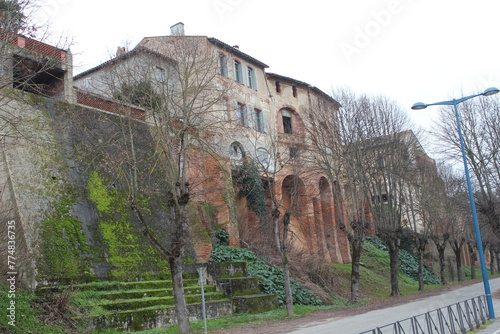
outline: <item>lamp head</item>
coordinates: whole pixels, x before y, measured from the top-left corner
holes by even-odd
[[[496,94],[500,91],[498,88],[494,87],[489,87],[491,88],[487,88],[482,95],[484,96],[488,96]]]
[[[427,106],[426,104],[421,102],[418,102],[414,104],[411,108],[413,110],[421,110],[426,108]]]

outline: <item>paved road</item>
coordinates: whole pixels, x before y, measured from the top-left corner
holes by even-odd
[[[361,332],[414,316],[420,314],[484,294],[484,290],[483,283],[477,283],[472,285],[438,295],[417,300],[410,303],[368,312],[350,317],[341,317],[327,319],[317,322],[310,323],[302,326],[290,332],[296,334],[352,334]],[[500,320],[495,320],[485,329],[479,333],[496,333],[500,334],[500,331],[496,332],[496,327],[500,328]],[[491,292],[500,291],[500,278],[490,279]],[[496,316],[500,318],[500,300],[493,299]]]

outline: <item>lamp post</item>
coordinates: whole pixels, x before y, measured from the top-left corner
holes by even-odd
[[[489,96],[498,93],[500,90],[496,88],[492,87],[487,89],[482,93],[442,102],[427,104],[420,102],[415,103],[412,107],[413,110],[419,110],[424,109],[428,106],[441,105],[453,105],[456,119],[459,138],[465,172],[468,190],[470,204],[475,231],[476,238],[476,242],[480,259],[481,270],[486,298],[489,315],[489,319],[494,319],[495,317],[494,309],[492,301],[492,297],[489,283],[483,249],[480,231],[474,198],[469,171],[462,132],[460,118],[458,110],[458,104],[467,100],[480,96]]]

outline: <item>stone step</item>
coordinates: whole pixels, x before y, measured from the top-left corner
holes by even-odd
[[[99,315],[80,317],[83,321],[87,330],[113,328],[118,330],[131,331],[136,331],[157,328],[163,328],[176,323],[175,312],[174,307],[170,306],[151,307],[138,309],[104,313]],[[233,314],[230,300],[224,300],[222,301],[214,301],[206,302],[206,309],[207,319],[214,319]],[[189,317],[191,321],[202,319],[202,306],[199,302],[198,304],[188,304],[188,309]]]
[[[154,297],[146,298],[128,299],[106,300],[99,300],[93,305],[109,311],[117,311],[132,310],[156,306],[175,306],[174,298],[172,297]],[[210,301],[228,300],[227,296],[222,292],[217,292],[213,293],[209,293],[205,294],[205,300]],[[186,295],[185,298],[187,304],[201,303],[201,295]]]
[[[261,279],[253,277],[238,277],[236,278],[223,278],[217,279],[217,284],[220,289],[226,292],[228,296],[232,296],[251,295],[260,294],[262,290]]]
[[[70,289],[68,290],[89,291],[87,290],[102,291],[127,290],[154,289],[172,289],[172,281],[168,280],[157,280],[155,281],[146,281],[124,282],[107,282],[109,281],[69,285],[45,286],[37,288],[37,294],[43,294],[47,292],[60,292]],[[196,279],[185,279],[183,282],[184,287],[197,286],[199,281]]]
[[[164,289],[149,289],[127,290],[105,291],[100,293],[99,296],[102,299],[112,300],[123,299],[135,299],[149,297],[173,297],[173,288],[166,288]],[[185,295],[201,295],[201,286],[189,286],[184,288]],[[205,293],[212,293],[216,292],[216,286],[209,286],[205,285],[204,288]]]
[[[278,299],[276,295],[268,294],[256,294],[252,295],[238,296],[233,296],[232,299],[233,313],[248,313],[253,314],[265,312],[279,308],[278,307]]]

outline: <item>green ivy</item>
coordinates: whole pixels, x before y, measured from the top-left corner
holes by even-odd
[[[212,232],[213,238],[213,244],[215,247],[220,246],[229,246],[230,235],[225,228],[221,228]]]
[[[399,270],[415,281],[418,281],[418,257],[404,249],[399,249]],[[440,284],[440,278],[438,277],[424,264],[424,284]],[[378,249],[382,251],[387,252],[387,248],[381,240],[381,239],[376,236],[367,236],[366,240],[376,247]]]
[[[240,176],[237,180],[238,185],[240,188],[240,195],[246,197],[250,207],[257,215],[262,225],[267,224],[268,213],[264,186],[257,168],[253,162],[245,159],[240,169]]]
[[[280,303],[285,304],[286,299],[284,285],[284,278],[283,269],[266,264],[265,260],[259,257],[253,252],[247,249],[239,248],[235,248],[228,246],[216,246],[213,250],[209,261],[216,262],[233,262],[242,261],[247,263],[247,272],[249,276],[261,278],[264,293],[273,294],[277,295]],[[322,305],[320,299],[311,291],[307,289],[292,279],[291,285],[294,304],[305,305]]]

